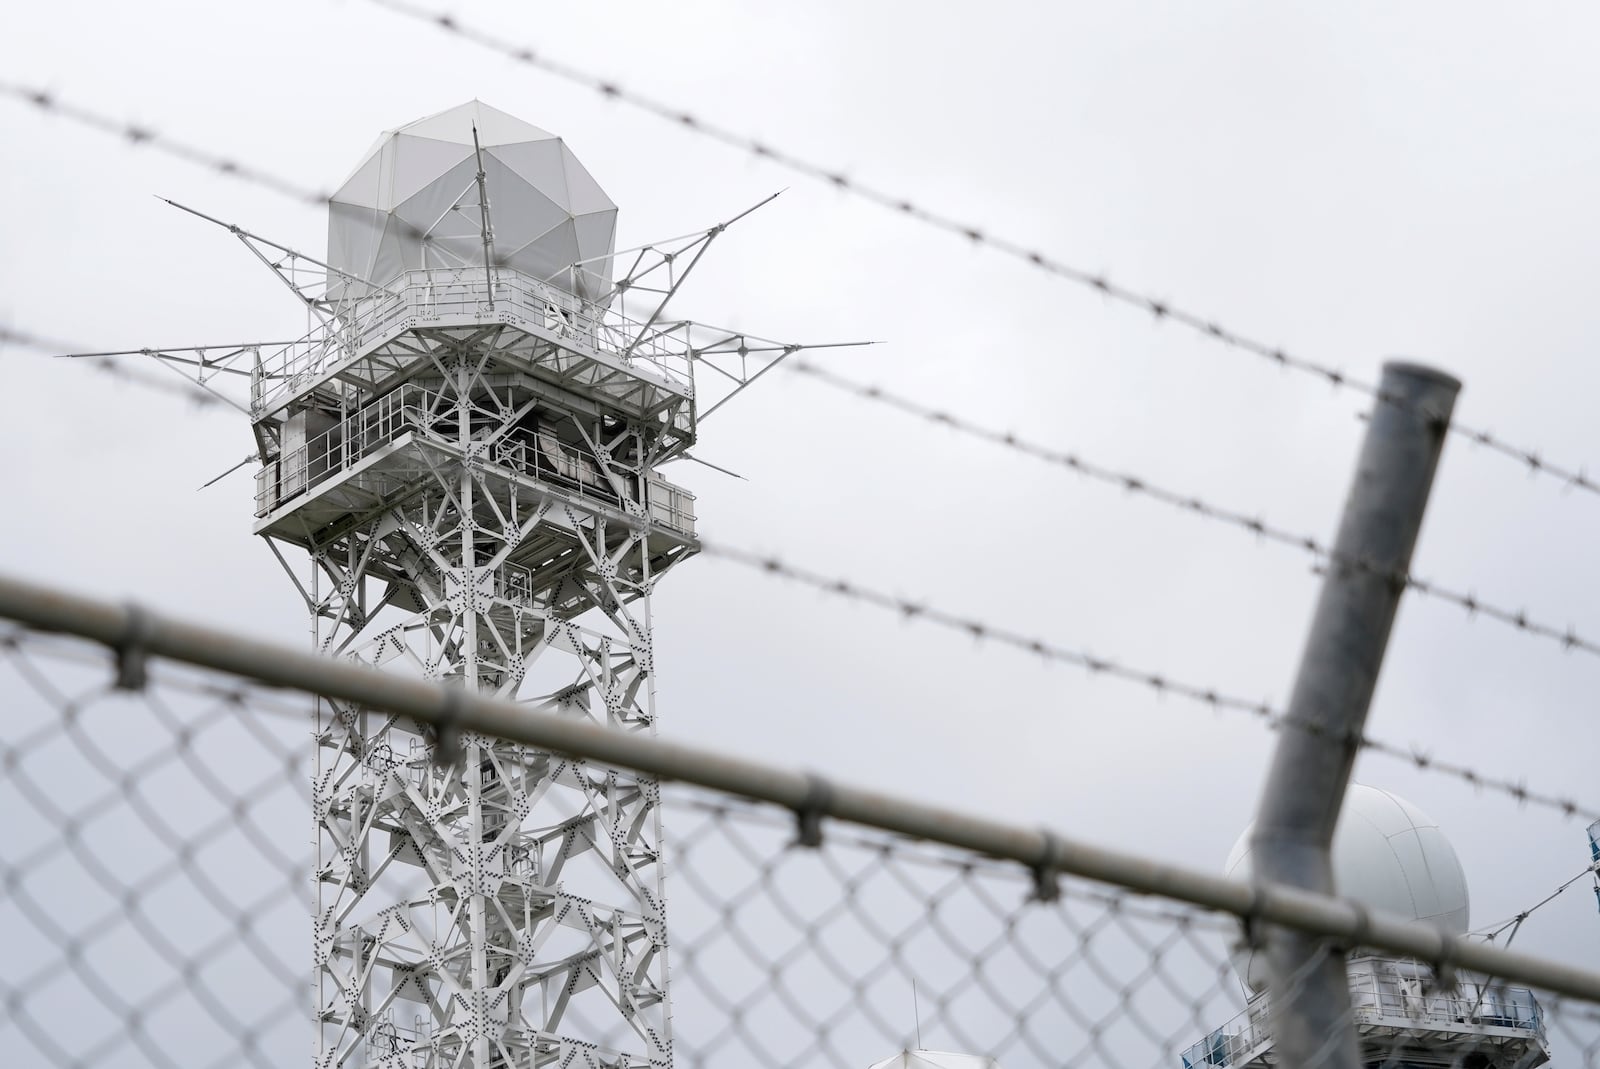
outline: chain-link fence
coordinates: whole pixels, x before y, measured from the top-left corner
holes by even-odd
[[[1182,873],[1155,865],[1139,880],[1091,881],[1069,873],[1113,870],[1049,834],[1035,864],[1023,864],[990,823],[950,814],[947,834],[911,839],[883,822],[832,819],[852,805],[848,791],[810,776],[801,804],[785,807],[727,789],[708,754],[697,785],[673,784],[664,791],[671,995],[669,1055],[653,1064],[739,1066],[990,1065],[900,1052],[957,1051],[1005,1066],[1238,1066],[1274,1064],[1270,991],[1251,996],[1235,967],[1267,924],[1301,917],[1335,954],[1356,941],[1329,930],[1357,924],[1382,949],[1351,955],[1352,1012],[1366,1065],[1522,1066],[1600,1064],[1600,1024],[1585,994],[1600,990],[1600,975],[1498,952],[1507,979],[1488,981],[1446,940],[1432,959],[1407,956],[1404,946],[1429,946],[1426,930],[1384,924],[1328,899],[1242,895],[1220,910],[1222,880],[1182,885]],[[6,947],[0,1044],[6,1065],[204,1067],[314,1065],[313,884],[311,757],[310,692],[267,688],[285,673],[220,673],[151,654],[152,618],[133,613],[114,642],[104,626],[84,626],[85,640],[12,626],[0,631],[0,692],[8,697],[0,740],[0,803],[8,817],[0,848],[0,925]],[[406,1067],[477,1064],[468,1045],[442,1027],[422,986],[362,1005],[358,1032],[330,1064]],[[644,1065],[626,1050],[627,1026],[589,1009],[604,969],[558,950],[557,941],[524,949],[529,965],[554,957],[570,976],[567,1027],[593,1046],[493,1047],[490,1065]],[[421,865],[394,865],[418,902],[443,908]],[[428,933],[413,909],[414,935],[443,959],[450,920]],[[519,892],[509,874],[488,896],[503,904]],[[986,854],[970,846],[980,831],[999,846]],[[676,747],[669,759],[692,768],[696,753]],[[448,775],[430,763],[416,763],[416,777]],[[1179,887],[1169,898],[1149,893],[1157,884]],[[635,738],[626,745],[663,750],[655,740]]]

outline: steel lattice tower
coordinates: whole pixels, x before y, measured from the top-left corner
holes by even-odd
[[[682,354],[628,343],[594,302],[607,283],[615,210],[557,139],[478,105],[412,124],[386,139],[331,204],[329,263],[350,273],[331,290],[365,305],[342,316],[336,361],[314,346],[284,350],[281,368],[265,361],[256,382],[254,426],[268,460],[258,476],[257,532],[310,553],[313,577],[304,588],[319,648],[637,732],[655,725],[649,598],[654,582],[696,549],[690,498],[654,470],[693,436],[694,396]],[[328,701],[318,710],[313,795],[318,834],[316,926],[318,1065],[336,1066],[359,1052],[369,1064],[648,1066],[672,1061],[657,785],[649,781],[478,737],[437,740],[404,723]],[[492,267],[470,262],[494,235],[509,254]],[[401,272],[399,285],[361,283]],[[491,204],[501,233],[483,226]]]
[[[661,464],[687,458],[700,419],[799,347],[663,316],[686,273],[729,223],[622,254],[614,250],[616,209],[560,139],[476,101],[388,133],[331,202],[326,262],[225,223],[303,302],[314,325],[298,342],[139,352],[163,360],[223,397],[227,375],[248,376],[256,449],[256,525],[304,597],[317,650],[630,731],[654,731],[657,719],[650,598],[657,581],[697,550],[692,495],[660,475]],[[315,709],[315,1066],[639,1068],[673,1063],[659,786],[652,780],[467,733],[441,738],[411,722],[325,699]],[[718,396],[696,399],[695,370],[715,368]],[[629,320],[619,306],[644,296],[649,312]]]

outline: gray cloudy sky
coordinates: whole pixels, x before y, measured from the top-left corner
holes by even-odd
[[[1600,375],[1592,288],[1600,265],[1600,68],[1592,55],[1600,18],[1589,5],[1136,3],[539,5],[471,0],[457,14],[548,54],[1049,252],[1306,357],[1371,379],[1387,354],[1435,363],[1465,379],[1458,415],[1569,465],[1600,467],[1592,410]],[[1359,439],[1361,398],[1291,374],[585,91],[364,3],[61,0],[8,12],[0,50],[5,75],[324,189],[340,183],[381,130],[476,97],[562,135],[621,208],[622,245],[695,230],[787,186],[785,196],[722,237],[676,305],[677,313],[801,341],[879,338],[885,345],[823,356],[830,367],[1323,538],[1331,535]],[[706,537],[783,556],[1201,684],[1281,702],[1287,694],[1316,588],[1308,558],[842,397],[797,375],[776,373],[704,425],[697,453],[749,479],[683,466]],[[665,731],[1213,869],[1249,817],[1273,740],[1256,724],[924,629],[704,558],[676,572],[655,603]],[[298,643],[306,629],[294,591],[250,531],[252,482],[243,472],[196,493],[251,447],[244,418],[10,349],[0,567]],[[228,235],[156,201],[169,196],[316,254],[326,239],[320,212],[1,100],[0,320],[105,349],[277,339],[304,329],[290,296]],[[1596,662],[1429,601],[1406,600],[1373,711],[1371,734],[1594,803]],[[1415,566],[1419,573],[1595,637],[1599,502],[1457,440],[1448,446]],[[1583,824],[1369,755],[1357,776],[1405,794],[1438,819],[1458,847],[1472,887],[1474,924],[1514,914],[1584,866]],[[1592,964],[1600,935],[1593,897],[1581,885],[1529,923],[1518,945]]]

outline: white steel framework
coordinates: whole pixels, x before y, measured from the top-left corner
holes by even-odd
[[[628,369],[592,344],[543,323],[520,322],[509,300],[486,313],[481,272],[407,284],[449,291],[462,306],[410,318],[263,405],[255,423],[268,459],[257,477],[258,533],[308,552],[313,574],[299,587],[314,618],[318,649],[461,684],[625,730],[650,730],[655,722],[649,595],[653,582],[694,550],[692,498],[656,474],[655,464],[691,422],[691,389],[645,368]],[[657,788],[653,782],[468,734],[456,741],[329,701],[318,709],[313,795],[318,829],[316,931],[318,1064],[499,1065],[647,1066],[671,1064],[671,1042]]]
[[[571,226],[557,219],[546,249],[521,241],[513,256],[496,256],[490,225],[543,181],[539,212],[561,199],[556,187],[578,189],[591,216],[609,203],[557,141],[557,179],[526,168],[530,142],[552,136],[475,103],[418,124],[447,197],[416,174],[396,176],[393,132],[346,187],[368,199],[379,251],[352,256],[351,211],[334,212],[329,232],[335,258],[390,262],[399,272],[381,283],[223,223],[304,302],[312,330],[294,343],[136,351],[158,359],[249,412],[256,439],[256,525],[304,598],[318,651],[457,685],[624,731],[653,732],[657,721],[650,596],[660,578],[697,550],[693,496],[661,475],[660,465],[688,457],[700,420],[800,346],[664,318],[666,303],[725,223],[681,238],[615,254],[609,238],[550,269]],[[673,1063],[659,789],[654,780],[462,731],[440,730],[339,700],[318,701],[312,791],[315,824],[315,1066],[633,1069]],[[384,208],[398,186],[437,210],[438,235]],[[695,371],[716,370],[709,405],[696,401]],[[461,218],[479,227],[481,257],[473,264]],[[457,147],[471,123],[473,163],[463,169]],[[500,147],[479,148],[476,123],[487,121]],[[250,383],[247,401],[223,389],[229,376]],[[643,295],[650,307],[640,320],[622,313]],[[613,256],[625,272],[608,282]]]

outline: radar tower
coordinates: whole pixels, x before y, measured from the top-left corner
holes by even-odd
[[[657,722],[651,594],[662,578],[699,550],[693,495],[660,472],[694,445],[703,418],[801,346],[666,317],[666,306],[711,242],[733,221],[627,252],[615,250],[617,208],[561,139],[476,101],[388,132],[331,200],[326,261],[224,223],[307,307],[313,329],[293,343],[135,351],[159,359],[248,412],[256,440],[255,528],[295,581],[319,651],[628,731],[654,732]],[[311,795],[316,826],[314,982],[315,1066],[647,1068],[673,1062],[659,785],[646,778],[466,732],[438,732],[345,702],[317,701]],[[711,391],[696,394],[696,369],[715,368]],[[227,393],[226,382],[249,382],[247,401]],[[651,305],[630,319],[623,303]]]

